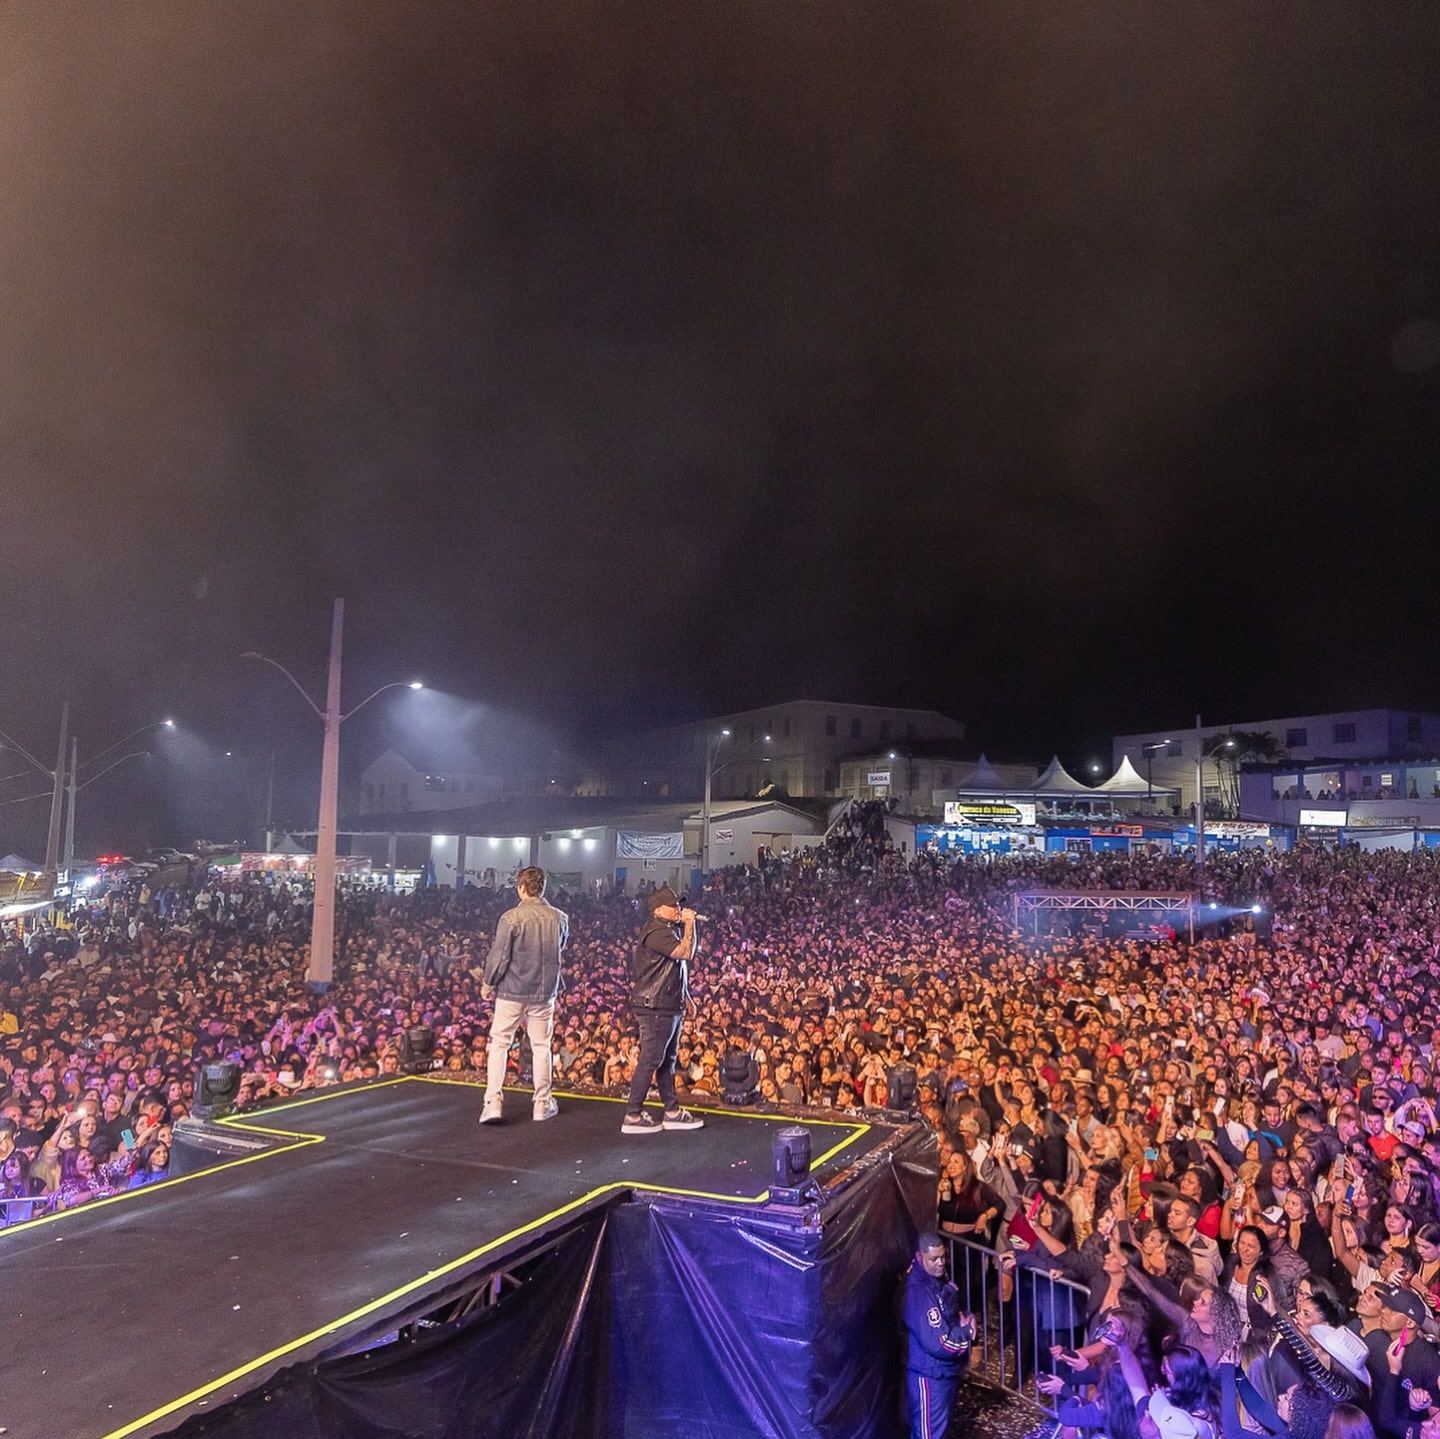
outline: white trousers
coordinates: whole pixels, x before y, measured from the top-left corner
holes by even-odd
[[[551,1097],[552,1055],[551,1047],[554,1023],[554,1003],[528,1003],[496,997],[487,1060],[487,1081],[483,1103],[499,1102],[501,1098],[508,1054],[516,1032],[524,1021],[533,1052],[534,1104],[538,1107],[547,1104]]]

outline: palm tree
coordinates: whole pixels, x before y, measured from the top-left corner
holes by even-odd
[[[1284,759],[1288,753],[1269,731],[1228,730],[1211,736],[1205,743],[1204,755],[1215,763],[1220,789],[1220,818],[1231,819],[1238,818],[1240,809],[1239,776],[1241,766],[1248,761],[1272,762]]]

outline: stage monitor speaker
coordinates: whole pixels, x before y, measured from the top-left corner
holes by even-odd
[[[209,1120],[221,1118],[233,1110],[240,1091],[241,1070],[239,1065],[229,1059],[202,1063],[197,1074],[191,1111],[193,1117],[200,1120]]]

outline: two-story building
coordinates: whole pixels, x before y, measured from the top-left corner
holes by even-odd
[[[1176,802],[1184,812],[1194,807],[1197,751],[1209,751],[1231,733],[1268,734],[1275,742],[1278,756],[1294,767],[1277,775],[1290,775],[1298,792],[1353,787],[1339,778],[1349,767],[1388,761],[1392,770],[1403,759],[1421,760],[1440,754],[1440,714],[1391,709],[1369,709],[1321,714],[1216,724],[1117,736],[1112,741],[1112,756],[1117,767],[1127,757],[1138,773],[1154,783],[1154,804],[1167,807]],[[1217,804],[1222,796],[1222,760],[1204,759],[1203,780],[1208,806]],[[1248,784],[1242,787],[1242,805],[1248,817],[1280,819],[1280,815],[1248,815],[1249,799],[1257,791]],[[1305,785],[1300,775],[1312,766],[1330,779]],[[1355,789],[1366,788],[1358,770]],[[1378,776],[1383,770],[1374,773],[1370,784],[1378,787]]]
[[[902,750],[940,741],[952,746],[964,739],[965,724],[931,710],[847,704],[817,700],[796,700],[762,708],[732,712],[687,724],[646,732],[617,747],[605,778],[596,780],[596,791],[654,799],[703,795],[708,771],[714,799],[737,799],[772,792],[797,798],[829,797],[844,793],[840,781],[841,759],[872,751]]]

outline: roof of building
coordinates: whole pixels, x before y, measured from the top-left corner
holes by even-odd
[[[342,821],[342,828],[352,833],[462,833],[480,836],[521,836],[556,830],[609,826],[653,832],[668,824],[672,827],[701,817],[701,805],[694,801],[674,801],[645,804],[626,797],[536,796],[501,800],[460,808],[352,816]],[[711,820],[735,818],[766,811],[783,811],[809,823],[815,823],[813,816],[785,801],[713,800],[710,807]]]

